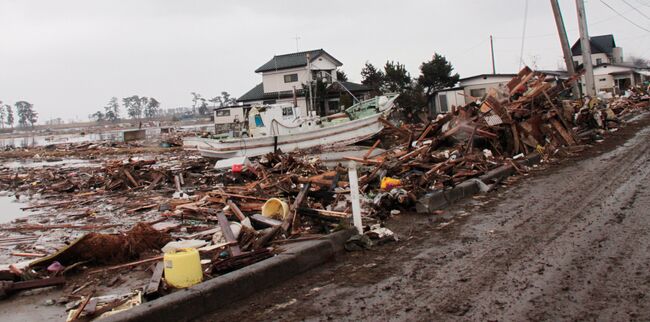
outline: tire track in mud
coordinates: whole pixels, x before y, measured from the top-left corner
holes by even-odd
[[[476,246],[468,260],[456,263],[456,268],[463,271],[465,283],[450,291],[435,311],[460,315],[472,319],[519,320],[524,319],[593,318],[590,312],[581,309],[596,301],[587,301],[583,291],[576,292],[574,302],[562,295],[571,289],[568,285],[579,283],[585,278],[576,278],[575,274],[567,273],[564,278],[558,278],[557,270],[550,269],[551,273],[545,273],[547,268],[569,266],[577,270],[578,275],[594,275],[584,271],[586,264],[606,258],[612,258],[612,254],[590,253],[589,244],[594,240],[605,239],[610,235],[618,235],[617,229],[607,225],[616,208],[635,195],[638,187],[648,179],[648,155],[648,131],[643,131],[634,140],[636,144],[611,152],[619,154],[606,163],[601,162],[607,155],[575,165],[583,169],[567,168],[555,175],[526,183],[532,186],[528,194],[536,195],[543,194],[544,198],[522,212],[515,209],[521,209],[517,203],[511,205],[512,210],[506,210],[505,216],[514,211],[513,218],[517,222],[503,228],[507,233],[499,240],[491,242],[486,250],[485,244]],[[626,253],[639,236],[617,239],[613,249]],[[580,285],[575,288],[595,291],[597,285],[589,280],[589,285]],[[630,215],[641,215],[640,225],[647,227],[650,221],[641,214],[634,212]],[[575,311],[576,315],[551,313],[567,311],[567,307]],[[433,302],[442,299],[435,293],[428,297]],[[571,177],[570,172],[580,171],[580,177]],[[440,318],[449,318],[444,314],[436,315]],[[617,320],[622,316],[618,315],[610,317]],[[634,175],[639,168],[642,175]],[[647,199],[644,207],[650,206]],[[502,249],[507,249],[505,257]],[[555,296],[560,296],[559,304]],[[613,183],[606,185],[605,180]]]

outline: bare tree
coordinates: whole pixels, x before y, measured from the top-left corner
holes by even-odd
[[[159,101],[152,97],[153,98],[149,98],[144,109],[144,113],[146,118],[151,118],[155,117],[158,113],[158,109],[160,105]]]
[[[116,97],[112,97],[108,103],[104,108],[105,111],[104,116],[105,114],[105,119],[112,122],[116,122],[119,118],[119,105],[118,98]]]
[[[637,67],[646,68],[650,67],[650,60],[646,59],[646,58],[635,56],[630,56],[628,59],[629,62],[633,65]]]
[[[6,111],[7,114],[6,119],[6,124],[12,128],[13,128],[14,120],[14,114],[11,105],[5,104],[4,107]]]
[[[3,129],[4,128],[6,115],[6,111],[4,107],[4,105],[2,101],[0,101],[0,125]]]
[[[14,104],[19,118],[19,125],[22,127],[26,127],[28,123],[33,127],[36,122],[39,114],[35,112],[33,108],[33,104],[26,101],[19,101]]]

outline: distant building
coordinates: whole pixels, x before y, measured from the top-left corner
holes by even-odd
[[[590,37],[590,46],[592,53],[591,57],[594,70],[595,87],[597,92],[609,92],[615,94],[621,94],[631,87],[642,84],[650,79],[650,72],[648,68],[636,66],[624,62],[623,53],[623,49],[616,46],[615,40],[613,35],[603,35]],[[579,39],[572,47],[573,60],[576,67],[580,69],[583,63],[582,50]],[[581,88],[584,94],[585,89],[584,75],[581,80]]]
[[[449,112],[454,107],[463,106],[479,99],[480,99],[492,89],[498,89],[504,86],[514,78],[518,74],[481,74],[460,79],[457,87],[445,89],[435,92],[428,98],[429,115],[443,114]],[[547,76],[546,80],[550,82],[567,79],[568,75],[566,71],[539,70]]]
[[[646,82],[650,81],[650,69],[626,64],[602,64],[600,65],[594,66],[594,76],[596,91],[599,92],[609,92],[615,94],[623,94],[625,90],[638,85],[642,85]]]
[[[340,103],[341,94],[346,92],[340,86],[341,84],[359,98],[370,92],[370,89],[363,85],[344,81],[338,82],[336,70],[344,64],[322,49],[314,50],[275,56],[254,71],[262,75],[262,82],[257,85],[239,98],[238,102],[248,105],[285,103],[290,104],[295,104],[300,114],[305,115],[310,104],[308,94],[310,84],[314,84],[316,80],[321,80],[326,86],[325,101],[310,109],[323,116],[339,112],[341,110]],[[315,97],[318,89],[312,85],[312,91]]]

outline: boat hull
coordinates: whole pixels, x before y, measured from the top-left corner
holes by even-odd
[[[379,113],[368,117],[326,127],[313,131],[290,135],[270,136],[223,140],[205,140],[195,141],[198,150],[202,156],[212,158],[228,158],[245,156],[252,157],[263,155],[278,150],[288,152],[320,146],[327,147],[347,146],[367,139],[379,132],[384,127],[378,119],[383,115]]]

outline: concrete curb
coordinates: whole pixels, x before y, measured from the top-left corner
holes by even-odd
[[[333,259],[336,254],[344,251],[344,244],[348,238],[356,233],[356,229],[349,229],[331,234],[321,239],[302,242],[286,246],[283,253],[233,272],[220,276],[184,290],[179,291],[106,318],[100,321],[188,321],[226,307],[236,301],[279,283]]]
[[[461,183],[450,189],[428,193],[417,201],[415,210],[419,213],[430,213],[436,210],[445,208],[466,197],[472,196],[480,192],[480,184],[473,179],[469,179]],[[481,182],[498,181],[515,173],[515,168],[511,165],[505,165],[488,172],[478,178]],[[537,163],[541,160],[541,155],[537,153],[533,153],[517,163],[524,165],[530,165]]]

